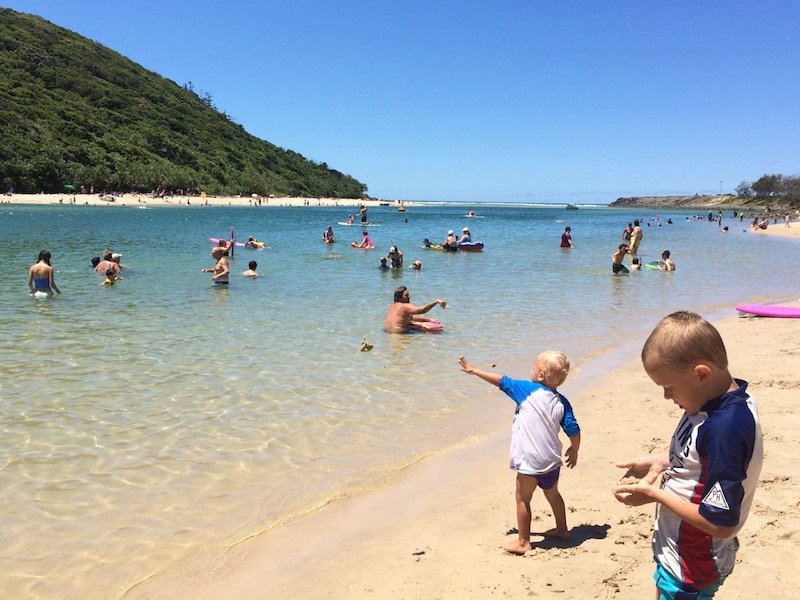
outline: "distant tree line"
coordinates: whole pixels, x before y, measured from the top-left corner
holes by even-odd
[[[765,174],[752,183],[744,181],[739,184],[736,188],[737,195],[744,198],[773,199],[779,201],[783,201],[793,207],[800,207],[800,176],[786,176],[779,174]]]

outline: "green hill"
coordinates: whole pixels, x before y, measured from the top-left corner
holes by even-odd
[[[317,196],[361,198],[367,186],[353,178],[251,135],[226,115],[215,110],[208,95],[202,96],[134,63],[120,54],[38,17],[0,8],[0,189],[21,192],[60,192],[68,185],[112,191],[193,190],[216,194]]]

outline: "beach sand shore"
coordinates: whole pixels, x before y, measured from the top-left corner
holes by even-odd
[[[56,194],[5,194],[0,197],[0,203],[9,204],[45,205],[106,206],[112,207],[125,206],[247,206],[269,207],[304,206],[357,207],[362,204],[368,207],[386,206],[396,208],[400,207],[400,202],[375,199],[358,199],[244,196],[178,196],[152,197],[147,194],[128,193],[119,195],[115,194],[80,194],[58,193]],[[406,206],[413,206],[414,202],[402,202]]]
[[[652,599],[653,593],[650,536],[654,505],[631,509],[618,503],[610,492],[623,473],[615,464],[646,453],[665,451],[681,411],[647,378],[636,355],[612,366],[608,373],[597,375],[583,369],[569,377],[561,390],[571,399],[583,431],[578,467],[562,470],[561,488],[573,537],[565,542],[533,535],[534,550],[522,558],[505,554],[500,549],[516,522],[514,512],[514,474],[506,467],[512,405],[501,392],[453,368],[453,377],[485,397],[488,409],[508,412],[507,427],[417,463],[389,486],[334,503],[299,520],[236,545],[212,562],[190,559],[131,589],[125,598],[271,599],[318,598],[478,599],[496,597]],[[732,317],[717,323],[727,345],[732,374],[748,381],[759,407],[765,438],[765,461],[751,514],[742,532],[735,571],[716,596],[722,600],[762,597],[789,597],[800,584],[800,555],[795,551],[800,538],[800,471],[795,460],[800,450],[800,413],[796,406],[800,384],[800,320]],[[538,492],[534,495],[532,531],[543,532],[554,526],[544,497]],[[638,354],[643,338],[627,351]]]
[[[800,239],[800,221],[796,219],[790,222],[790,226],[788,228],[783,221],[775,224],[771,224],[767,229],[747,229],[756,235],[782,237]]]

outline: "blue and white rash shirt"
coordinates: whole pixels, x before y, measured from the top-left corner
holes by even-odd
[[[559,429],[563,429],[567,436],[571,437],[581,432],[570,404],[564,396],[540,383],[527,380],[519,380],[503,376],[498,387],[515,401],[517,405],[512,431],[510,455],[510,468],[520,473],[533,476],[546,474],[561,466],[562,462],[561,456],[562,444],[559,438]]]
[[[661,487],[699,506],[700,515],[715,525],[727,527],[735,526],[737,534],[748,516],[763,460],[763,438],[755,401],[746,390],[748,382],[735,380],[739,387],[706,403],[696,415],[684,414],[673,435],[670,448],[670,465],[664,474]],[[735,536],[728,538],[715,538],[680,519],[673,511],[659,504],[656,509],[653,549],[656,560],[677,579],[696,588],[704,588],[732,572],[738,543]]]

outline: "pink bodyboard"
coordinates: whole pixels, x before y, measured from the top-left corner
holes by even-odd
[[[773,305],[738,305],[735,310],[744,313],[759,316],[781,318],[800,318],[800,307],[796,307]]]

